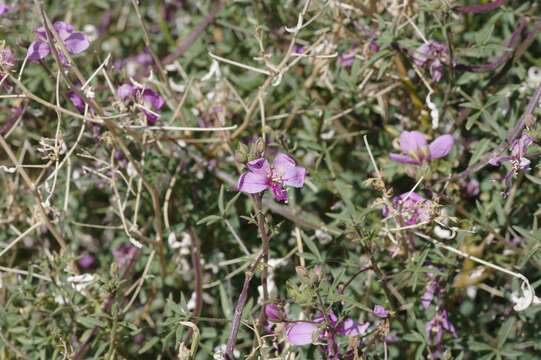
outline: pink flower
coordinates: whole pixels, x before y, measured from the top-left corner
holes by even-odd
[[[400,147],[403,153],[401,154],[391,153],[390,158],[391,160],[406,164],[412,164],[419,165],[426,161],[429,161],[447,156],[451,150],[454,144],[454,140],[452,136],[448,134],[437,137],[435,140],[428,145],[426,137],[423,133],[416,131],[403,131],[400,136]]]
[[[289,343],[293,345],[301,346],[310,344],[313,342],[313,338],[319,329],[315,324],[311,322],[300,321],[289,324],[286,329],[286,335]]]
[[[237,186],[238,191],[244,192],[250,194],[259,193],[268,189],[272,190],[275,200],[287,202],[288,198],[288,193],[285,185],[298,188],[302,188],[304,183],[305,171],[304,167],[296,166],[295,160],[290,156],[280,152],[275,158],[272,167],[266,159],[260,158],[247,163],[247,167],[249,171],[242,174],[239,179]]]
[[[331,343],[335,343],[335,334],[352,337],[353,336],[359,336],[365,334],[370,325],[369,323],[360,324],[360,323],[350,318],[339,321],[335,314],[332,312],[328,312],[328,318],[330,323],[326,325],[331,327],[333,331],[331,331],[327,328],[320,331],[318,325],[323,323],[325,321],[325,317],[320,313],[314,317],[312,322],[306,321],[301,321],[290,323],[286,329],[286,335],[289,343],[293,345],[307,345],[312,343],[318,333],[322,339],[326,339]]]
[[[431,214],[432,202],[426,199],[414,192],[408,192],[394,197],[392,200],[393,209],[399,214],[406,225],[412,225],[427,221],[430,219]],[[390,210],[385,206],[381,214],[386,217],[390,215]]]
[[[85,34],[80,32],[75,32],[73,25],[60,21],[56,21],[53,26],[68,51],[73,54],[78,54],[83,52],[90,46],[90,42]],[[51,51],[48,40],[46,31],[44,27],[39,27],[36,31],[38,39],[31,43],[28,49],[27,56],[29,60],[38,61],[43,59],[49,55]],[[61,61],[66,62],[60,53]]]

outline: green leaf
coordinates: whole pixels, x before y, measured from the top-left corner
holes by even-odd
[[[148,341],[143,345],[143,346],[138,352],[138,354],[142,354],[149,350],[160,341],[160,337],[153,337]]]
[[[206,224],[204,225],[208,226],[222,219],[222,217],[217,215],[210,215],[202,219],[197,222],[197,225]]]
[[[514,325],[516,321],[515,317],[510,317],[503,323],[498,332],[498,338],[497,336],[498,344],[498,348],[502,348],[508,338],[511,334]]]

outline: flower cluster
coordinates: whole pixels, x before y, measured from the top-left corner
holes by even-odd
[[[288,192],[285,186],[289,186],[299,188],[303,187],[306,172],[304,168],[296,165],[295,160],[290,156],[280,152],[275,158],[272,165],[264,158],[260,158],[247,163],[248,172],[243,173],[240,177],[237,184],[237,189],[242,192],[253,194],[262,192],[268,189],[272,191],[274,198],[278,201],[288,202]]]
[[[72,54],[79,54],[85,51],[90,45],[89,40],[85,34],[81,32],[75,32],[73,25],[60,21],[58,21],[53,24],[54,29],[59,36],[68,52]],[[29,60],[38,61],[47,57],[51,52],[50,43],[48,39],[46,30],[43,26],[36,29],[37,39],[29,45],[27,56]],[[58,51],[58,53],[61,63],[66,66],[67,62],[62,51]]]

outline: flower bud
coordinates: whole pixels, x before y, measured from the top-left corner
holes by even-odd
[[[266,304],[264,310],[266,319],[269,321],[274,322],[279,322],[283,321],[285,317],[282,309],[276,304]]]

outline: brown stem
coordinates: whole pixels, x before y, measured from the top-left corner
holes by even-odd
[[[262,242],[263,266],[261,277],[261,281],[263,289],[263,296],[264,302],[268,301],[269,296],[268,291],[267,276],[268,278],[268,271],[267,267],[269,255],[269,240],[266,227],[265,220],[265,216],[262,209],[262,197],[259,195],[254,195],[255,208],[257,215],[258,228]]]
[[[256,259],[254,263],[249,271],[245,273],[245,277],[242,289],[238,299],[237,304],[235,308],[234,317],[232,322],[231,329],[228,339],[226,347],[225,354],[226,359],[233,359],[232,355],[234,351],[239,328],[242,316],[243,310],[247,300],[247,295],[249,287],[255,271],[260,262],[263,258],[263,253],[261,253]]]

